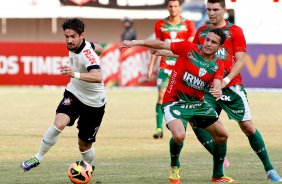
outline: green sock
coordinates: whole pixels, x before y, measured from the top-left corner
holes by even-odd
[[[248,137],[249,141],[250,144],[252,148],[258,156],[262,162],[264,166],[265,171],[269,171],[269,170],[273,169],[273,167],[269,158],[264,142],[262,137],[259,131],[257,129],[256,132],[252,135]]]
[[[171,166],[175,166],[180,167],[180,163],[179,158],[181,150],[183,146],[183,143],[179,144],[176,144],[173,139],[174,138],[171,138],[169,143],[170,145],[170,152],[171,162]]]
[[[224,172],[223,165],[224,159],[226,155],[227,148],[227,144],[225,143],[219,143],[221,144],[214,143],[214,149],[213,147],[214,152],[213,159],[213,177],[215,178],[219,178],[223,176],[224,176]]]
[[[163,113],[161,108],[162,104],[158,104],[157,102],[156,107],[156,118],[157,128],[161,128],[162,130],[163,126]]]
[[[194,132],[198,139],[205,148],[213,155],[213,147],[214,143],[213,138],[209,132],[204,129],[200,128],[192,128]]]

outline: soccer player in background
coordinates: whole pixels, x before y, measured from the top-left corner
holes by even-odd
[[[206,88],[205,99],[220,115],[222,109],[226,112],[229,118],[235,120],[248,138],[250,145],[262,162],[268,178],[269,179],[274,182],[282,182],[281,178],[277,173],[270,160],[262,137],[260,133],[253,124],[251,118],[251,113],[247,98],[247,94],[242,83],[242,79],[240,73],[245,65],[246,45],[245,37],[241,28],[223,19],[226,11],[226,7],[225,0],[207,0],[207,11],[209,19],[209,23],[199,28],[193,41],[196,44],[204,44],[206,37],[211,29],[220,28],[224,31],[227,36],[227,38],[222,48],[216,54],[224,61],[225,71],[223,82],[222,96],[220,100],[215,100],[212,94],[208,93],[210,89]],[[210,153],[214,153],[213,146],[214,143],[211,135],[203,129],[194,127],[193,129],[198,139]]]
[[[192,122],[195,126],[200,127],[208,131],[212,135],[214,142],[213,147],[214,151],[213,158],[214,165],[213,169],[212,182],[234,182],[233,179],[224,175],[223,163],[226,153],[226,143],[228,135],[222,124],[217,121],[218,116],[215,110],[204,101],[204,89],[213,82],[213,86],[210,91],[214,99],[217,100],[221,98],[221,83],[224,71],[223,63],[215,54],[225,41],[226,36],[221,29],[216,29],[209,31],[203,45],[197,45],[187,41],[169,43],[157,40],[143,40],[123,41],[120,48],[136,46],[144,46],[157,49],[171,50],[178,58],[171,75],[168,86],[165,93],[162,107],[168,129],[172,132],[172,137],[169,143],[170,146],[171,170],[169,177],[170,183],[177,184],[181,183],[180,170],[180,162],[179,158],[185,137],[185,134],[188,122]]]
[[[65,20],[62,26],[64,33],[69,54],[70,66],[63,66],[60,73],[70,77],[70,81],[67,86],[64,93],[63,98],[57,107],[55,119],[51,126],[46,131],[41,142],[40,146],[37,152],[31,159],[24,161],[21,166],[25,172],[39,165],[42,161],[44,156],[57,141],[60,134],[66,126],[70,126],[74,125],[76,119],[78,119],[77,123],[78,133],[78,146],[83,160],[89,163],[94,167],[93,163],[95,154],[93,144],[96,140],[96,136],[103,118],[106,101],[106,97],[104,88],[103,79],[100,66],[100,61],[98,55],[94,52],[95,48],[94,44],[85,40],[84,24],[82,20],[77,18],[70,18]]]
[[[191,21],[181,16],[181,0],[168,0],[167,8],[169,13],[169,16],[163,19],[156,22],[155,27],[155,31],[156,39],[170,43],[172,42],[187,41],[192,42],[196,31],[195,24]],[[160,63],[157,79],[158,93],[158,97],[156,107],[156,129],[154,132],[153,137],[156,139],[163,137],[163,113],[161,109],[163,98],[174,64],[175,66],[176,59],[171,57],[162,57]],[[152,75],[154,67],[157,61],[157,56],[152,55],[148,70],[148,79],[150,79]]]

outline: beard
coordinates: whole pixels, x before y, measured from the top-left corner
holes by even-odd
[[[67,46],[68,50],[72,52],[76,51],[77,47],[76,48],[74,44],[67,44]]]

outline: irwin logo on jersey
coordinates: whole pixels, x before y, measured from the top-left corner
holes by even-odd
[[[185,72],[184,76],[183,74],[183,79],[189,87],[199,90],[204,90],[205,84],[206,83],[199,78],[187,72]]]

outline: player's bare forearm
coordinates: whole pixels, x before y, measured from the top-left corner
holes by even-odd
[[[130,40],[126,40],[121,43],[120,49],[125,48],[129,48],[135,46],[144,46],[150,48],[161,49],[170,50],[170,44],[159,40],[136,40],[128,41]]]
[[[150,53],[156,55],[156,56],[160,56],[171,57],[176,58],[179,56],[174,54],[173,53],[173,52],[169,50],[154,49],[150,49]]]
[[[69,66],[63,66],[61,69],[61,74],[64,75],[68,76],[72,78],[77,78],[75,79],[82,80],[87,82],[96,83],[101,83],[103,79],[103,77],[100,69],[93,69],[89,72],[85,73],[74,72],[74,70]]]
[[[91,70],[89,71],[91,72],[84,73],[80,73],[80,80],[81,80],[92,83],[101,83],[103,79],[102,72],[101,74],[101,69],[93,69]]]

